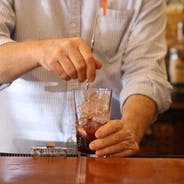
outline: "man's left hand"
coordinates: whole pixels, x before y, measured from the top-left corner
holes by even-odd
[[[127,128],[126,129],[125,122],[122,121],[124,120],[111,120],[103,126],[98,129],[95,134],[95,135],[97,139],[91,142],[89,146],[91,150],[96,150],[96,155],[99,156],[121,156],[119,157],[129,156],[135,154],[139,150],[139,146],[132,131]]]

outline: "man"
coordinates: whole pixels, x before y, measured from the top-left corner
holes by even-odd
[[[80,88],[87,79],[90,83],[90,87],[103,87],[113,89],[112,114],[112,120],[100,128],[96,133],[97,139],[90,144],[90,148],[96,151],[97,156],[109,155],[114,156],[128,156],[134,154],[138,151],[140,142],[145,131],[154,120],[158,114],[166,110],[170,104],[170,86],[167,81],[164,58],[166,51],[166,46],[164,37],[165,21],[164,11],[165,5],[164,0],[154,0],[150,1],[140,0],[107,0],[106,5],[100,0],[82,0],[78,1],[70,0],[46,0],[42,1],[32,0],[0,0],[0,84],[13,83],[0,93],[0,152],[29,153],[32,146],[46,145],[47,141],[52,141],[69,146],[75,142],[75,118],[73,106],[73,89]]]

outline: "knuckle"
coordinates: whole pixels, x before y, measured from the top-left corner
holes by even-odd
[[[70,50],[74,49],[74,44],[72,40],[69,40],[64,43],[63,44],[63,51],[64,49],[66,53],[70,53]]]
[[[76,78],[77,76],[77,74],[75,70],[71,70],[70,69],[69,74],[72,78]]]
[[[66,81],[70,80],[70,77],[65,74],[61,73],[63,74],[60,74],[59,76],[62,80],[66,80]]]
[[[54,66],[56,61],[54,59],[50,59],[49,61],[48,59],[48,65],[50,66]]]
[[[111,121],[111,125],[112,123],[114,128],[117,132],[119,130],[123,130],[124,131],[123,127],[123,123],[121,121],[113,120]]]
[[[80,64],[77,68],[78,72],[80,72],[80,73],[86,70],[86,65],[84,64]]]
[[[84,82],[85,80],[85,78],[79,78],[79,82]]]
[[[95,64],[92,54],[88,54],[88,57],[87,55],[85,59],[87,64],[91,65],[95,65]]]
[[[66,76],[64,76],[64,80],[69,81],[70,79],[70,77]]]
[[[123,124],[121,120],[119,121],[117,121],[117,126],[120,128],[118,129],[123,129],[124,125],[123,127]]]
[[[51,69],[54,70],[56,64],[56,60],[52,59],[51,59],[47,61],[47,65],[50,66]]]
[[[55,47],[54,54],[56,57],[61,55],[63,53],[63,49],[62,51],[61,47],[57,47],[56,49]]]
[[[113,142],[117,142],[116,143],[120,141],[121,139],[121,135],[122,134],[119,133],[115,134],[113,138]]]
[[[126,149],[125,148],[127,149],[131,147],[132,147],[132,143],[131,145],[130,143],[126,141],[127,142],[121,142],[121,144],[120,144],[122,148]]]

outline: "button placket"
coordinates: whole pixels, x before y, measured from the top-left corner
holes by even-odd
[[[81,5],[80,1],[72,0],[71,1],[71,12],[70,27],[70,36],[73,37],[79,37],[80,35],[80,23],[81,25],[80,19],[81,21],[80,15],[81,17],[80,13],[81,11],[80,7]]]

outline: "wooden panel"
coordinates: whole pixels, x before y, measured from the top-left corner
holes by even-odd
[[[184,142],[183,144],[184,136],[184,100],[179,100],[181,101],[174,101],[170,109],[164,113],[160,115],[158,119],[151,127],[151,134],[149,135],[145,135],[145,136],[142,141],[140,150],[138,154],[139,155],[172,155],[184,155]]]
[[[85,184],[122,184],[126,183],[131,184],[152,184],[175,183],[182,183],[184,180],[183,169],[184,171],[184,159],[164,159],[128,158],[90,158],[82,157],[78,158],[64,157],[49,158],[35,159],[31,157],[0,157],[0,183],[27,184],[39,184],[43,183],[64,184],[72,184],[76,183]]]

